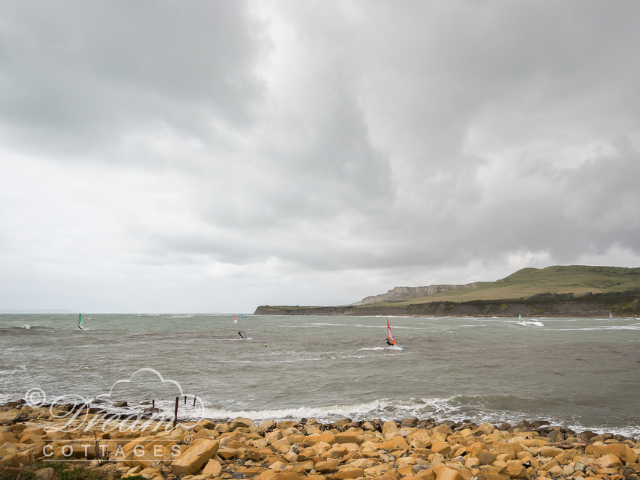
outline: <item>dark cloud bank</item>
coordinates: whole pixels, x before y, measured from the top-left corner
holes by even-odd
[[[0,257],[3,309],[64,308],[106,311],[251,311],[258,303],[331,304],[348,303],[395,286],[494,280],[524,266],[580,263],[638,266],[640,239],[640,62],[638,58],[640,6],[637,2],[546,1],[360,2],[23,2],[15,0],[0,5],[0,161],[5,173],[0,181]]]

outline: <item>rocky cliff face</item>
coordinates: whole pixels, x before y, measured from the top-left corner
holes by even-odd
[[[391,302],[400,301],[427,296],[438,293],[464,289],[470,289],[477,288],[476,282],[464,285],[437,285],[413,287],[396,287],[384,294],[366,297],[359,302],[352,304],[355,305],[366,305],[381,302]]]

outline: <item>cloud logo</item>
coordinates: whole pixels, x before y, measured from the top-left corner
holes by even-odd
[[[152,368],[145,367],[137,370],[129,378],[118,380],[112,385],[107,393],[97,395],[94,400],[88,399],[78,395],[65,395],[57,397],[52,401],[50,409],[51,415],[58,419],[66,419],[66,423],[62,426],[50,427],[46,430],[75,431],[83,428],[85,432],[92,428],[101,418],[104,422],[102,428],[109,424],[109,432],[117,428],[121,431],[129,430],[133,431],[153,425],[157,429],[166,421],[166,430],[178,425],[177,421],[182,414],[183,419],[196,420],[204,418],[204,404],[200,398],[195,395],[186,394],[179,382],[172,379],[165,379],[160,372]],[[178,409],[176,418],[175,411],[150,410],[140,411],[129,409],[124,415],[105,413],[101,416],[93,417],[90,422],[88,416],[93,402],[99,400],[110,402],[114,395],[120,390],[139,393],[144,385],[148,387],[151,383],[154,387],[154,392],[158,392],[158,381],[161,391],[169,388],[171,392],[170,398],[175,398]],[[46,401],[46,394],[41,388],[33,388],[28,391],[25,396],[26,403],[33,407],[42,406]],[[66,404],[73,405],[68,411],[54,411],[54,407]],[[195,425],[188,425],[180,424],[181,428],[190,429]],[[143,377],[151,377],[151,382]],[[166,394],[159,398],[167,398]]]

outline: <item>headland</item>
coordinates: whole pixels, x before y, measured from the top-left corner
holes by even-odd
[[[499,316],[512,317],[520,315],[528,317],[606,317],[610,314],[624,316],[640,316],[640,268],[577,266],[555,266],[542,269],[526,268],[496,282],[478,282],[462,285],[435,285],[424,287],[396,287],[383,294],[370,296],[352,304],[340,306],[258,306],[255,315],[282,315],[401,316]]]

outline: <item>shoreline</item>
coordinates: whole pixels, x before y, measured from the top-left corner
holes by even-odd
[[[330,423],[320,423],[312,419],[255,422],[249,418],[211,419],[178,423],[175,427],[152,419],[145,423],[130,417],[107,420],[101,408],[65,404],[52,407],[30,407],[24,403],[8,402],[0,407],[0,473],[17,473],[15,469],[36,468],[35,475],[51,480],[55,473],[51,461],[79,463],[102,474],[110,480],[137,474],[151,480],[182,478],[189,480],[254,478],[258,480],[345,480],[349,479],[402,480],[506,480],[511,479],[638,480],[640,440],[610,433],[576,432],[541,421],[523,421],[517,425],[445,421],[411,418],[395,421],[373,419],[354,422],[344,419]]]
[[[542,412],[528,418],[520,411],[505,411],[479,415],[471,413],[441,412],[437,409],[431,412],[403,411],[389,412],[387,403],[371,411],[363,411],[358,408],[344,409],[355,406],[338,404],[319,406],[308,406],[281,408],[268,408],[261,410],[220,410],[204,404],[202,399],[198,397],[198,407],[195,406],[194,397],[189,396],[188,404],[181,398],[179,402],[178,418],[186,422],[196,422],[202,419],[211,420],[215,422],[229,422],[238,417],[248,418],[257,423],[272,420],[276,422],[303,421],[308,418],[313,418],[320,424],[329,425],[347,418],[353,423],[362,423],[368,421],[384,421],[401,422],[407,418],[416,418],[423,422],[436,423],[460,424],[464,422],[478,425],[484,423],[489,423],[497,427],[501,425],[540,424],[577,433],[587,431],[597,434],[610,434],[614,436],[640,440],[640,424],[624,424],[613,426],[576,422],[575,420],[563,419]],[[86,403],[74,404],[65,402],[62,395],[52,407],[72,410],[76,408],[88,408],[90,413],[108,416],[117,419],[136,417],[146,420],[155,416],[174,417],[174,401],[158,400],[129,401],[116,400],[107,402],[103,400],[86,399]],[[25,399],[12,400],[0,400],[0,424],[2,420],[2,411],[7,408],[20,408],[26,404]],[[39,406],[50,409],[52,404],[48,402]]]
[[[485,317],[517,317],[521,315],[525,317],[602,317],[607,318],[611,312],[614,316],[631,317],[640,316],[640,296],[636,291],[617,294],[592,294],[576,298],[571,294],[550,294],[518,299],[472,300],[463,302],[441,301],[436,300],[426,303],[407,303],[399,305],[375,303],[364,305],[326,306],[277,306],[261,305],[255,310],[254,315],[319,315],[360,316],[428,316],[445,317],[449,316],[460,317],[468,316]]]

